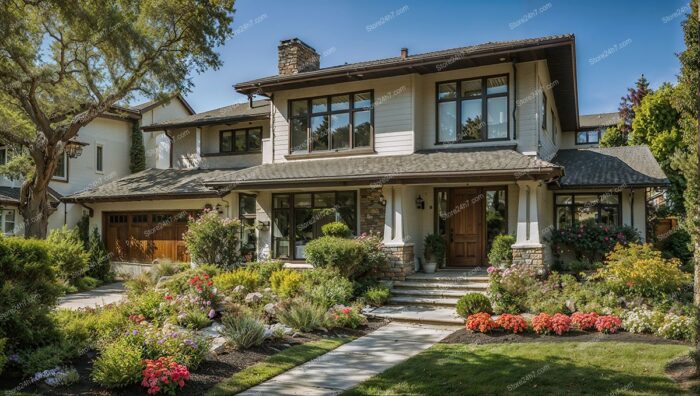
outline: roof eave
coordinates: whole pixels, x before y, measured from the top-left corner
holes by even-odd
[[[222,193],[213,189],[211,193],[199,192],[201,193],[179,193],[157,194],[140,195],[136,194],[126,195],[120,195],[105,197],[65,197],[61,199],[62,202],[67,203],[100,203],[115,202],[138,201],[169,200],[189,199],[210,198],[218,197],[222,195]]]
[[[224,117],[199,121],[176,123],[169,123],[155,124],[142,127],[142,131],[146,132],[161,131],[165,129],[169,129],[193,127],[222,124],[228,124],[251,121],[270,119],[269,113],[264,114],[248,115],[244,116]]]

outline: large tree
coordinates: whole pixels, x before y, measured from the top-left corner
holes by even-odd
[[[618,110],[621,118],[619,128],[623,135],[627,134],[632,130],[632,126],[635,116],[636,107],[641,103],[645,96],[651,92],[649,88],[649,83],[645,76],[642,74],[635,84],[634,88],[628,88],[628,94],[622,97]]]
[[[223,44],[231,34],[234,0],[102,0],[80,1],[42,0],[2,0],[0,4],[0,140],[22,148],[33,164],[33,170],[26,175],[20,194],[20,210],[25,220],[25,236],[45,237],[49,213],[47,191],[50,180],[68,142],[75,137],[80,129],[105,111],[114,111],[114,105],[138,95],[161,99],[176,92],[187,92],[192,86],[191,73],[219,67],[222,63],[214,48]]]

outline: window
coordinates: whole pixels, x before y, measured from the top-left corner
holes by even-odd
[[[54,179],[63,180],[68,180],[68,162],[67,155],[64,151],[59,158],[53,176]]]
[[[542,99],[540,113],[542,116],[542,121],[541,128],[545,130],[547,130],[547,97],[543,90],[542,91]]]
[[[557,228],[564,228],[573,226],[573,224],[588,220],[592,220],[598,223],[617,226],[621,224],[621,201],[620,194],[614,193],[594,194],[596,193],[582,193],[580,194],[555,194],[555,219]]]
[[[0,224],[2,227],[1,229],[4,234],[9,235],[14,234],[16,221],[15,214],[15,210],[12,209],[8,210],[4,210],[0,211]]]
[[[498,188],[490,189],[485,189],[486,206],[487,242],[487,252],[490,251],[492,243],[496,236],[507,233],[507,224],[508,220],[507,215],[507,202],[506,187],[500,187]]]
[[[340,151],[358,148],[367,148],[372,146],[373,122],[373,91],[350,93],[323,97],[290,101],[290,154],[331,151]]]
[[[498,76],[441,83],[437,83],[437,143],[458,143],[478,141],[508,139],[508,76]]]
[[[241,251],[244,258],[245,262],[251,262],[256,260],[256,234],[255,230],[256,210],[256,199],[255,195],[241,194],[239,196],[239,218],[241,221]]]
[[[230,130],[224,130],[220,131],[220,153],[252,153],[261,151],[262,141],[262,128],[258,127],[253,128]]]
[[[551,114],[552,130],[552,141],[555,146],[557,144],[557,140],[558,130],[557,121],[555,117],[554,111],[552,110],[550,116]]]
[[[97,145],[96,148],[96,171],[99,172],[103,172],[103,146],[101,145]]]
[[[357,215],[357,199],[355,191],[326,192],[285,194],[273,194],[272,224],[273,248],[273,258],[301,260],[305,258],[304,247],[308,242],[321,236],[321,229],[323,225],[335,221],[343,221],[356,235]]]
[[[0,146],[0,165],[4,165],[7,161],[8,159],[7,150],[8,152],[7,147],[3,146]]]
[[[580,131],[576,133],[576,144],[598,144],[602,135],[602,130],[591,130],[589,131]]]

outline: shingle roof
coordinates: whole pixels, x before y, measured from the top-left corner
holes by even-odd
[[[258,100],[253,102],[252,108],[248,102],[230,105],[205,112],[161,123],[153,124],[141,128],[147,131],[159,130],[163,128],[172,128],[193,126],[197,126],[222,123],[269,117],[270,111],[270,100]]]
[[[626,147],[575,149],[560,150],[552,161],[552,162],[565,168],[565,175],[559,180],[561,187],[642,187],[663,186],[670,182],[647,146],[624,146]]]
[[[129,200],[149,200],[162,198],[175,199],[182,199],[218,195],[216,191],[210,189],[203,184],[203,179],[216,176],[223,171],[219,170],[191,169],[147,169],[147,170],[130,175],[115,181],[110,182],[86,191],[78,192],[63,198],[63,202],[89,202],[104,201],[102,202]]]
[[[606,127],[616,125],[620,121],[620,117],[618,112],[611,113],[604,113],[596,114],[580,115],[579,119],[579,123],[580,129],[585,129],[602,127]]]
[[[17,204],[19,203],[20,189],[21,188],[13,187],[0,186],[0,203],[4,203]]]
[[[524,173],[535,176],[560,173],[560,168],[548,162],[524,155],[508,148],[499,149],[441,150],[421,151],[411,154],[403,155],[335,158],[309,161],[290,161],[282,163],[265,164],[233,172],[223,172],[207,179],[206,184],[215,185],[245,185],[268,184],[282,185],[296,183],[355,181],[383,183],[401,179],[498,175],[516,175]]]

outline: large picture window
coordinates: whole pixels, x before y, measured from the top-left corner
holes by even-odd
[[[599,130],[593,130],[589,131],[580,131],[576,132],[576,144],[598,144],[602,136],[602,132]]]
[[[592,220],[598,223],[617,226],[621,224],[621,199],[620,194],[616,194],[606,193],[602,194],[588,193],[580,193],[575,194],[555,194],[555,219],[557,228],[565,228],[573,226],[573,224],[589,220]]]
[[[256,198],[254,195],[244,194],[239,194],[239,218],[241,222],[241,234],[240,238],[241,248],[241,252],[245,262],[251,262],[256,260],[256,240],[257,242],[255,225],[256,215]]]
[[[373,91],[366,91],[290,101],[290,154],[296,154],[314,152],[340,151],[358,148],[370,148],[373,142]]]
[[[258,127],[253,128],[230,130],[224,130],[220,131],[220,153],[253,153],[261,151],[262,137],[262,128]]]
[[[437,143],[458,143],[489,140],[502,140],[508,138],[508,75],[489,77],[439,83],[437,85]]]
[[[307,242],[322,236],[321,229],[323,225],[335,221],[343,221],[356,236],[357,214],[357,199],[355,191],[324,192],[283,194],[273,194],[272,224],[273,258],[303,260],[305,256],[304,249]]]

